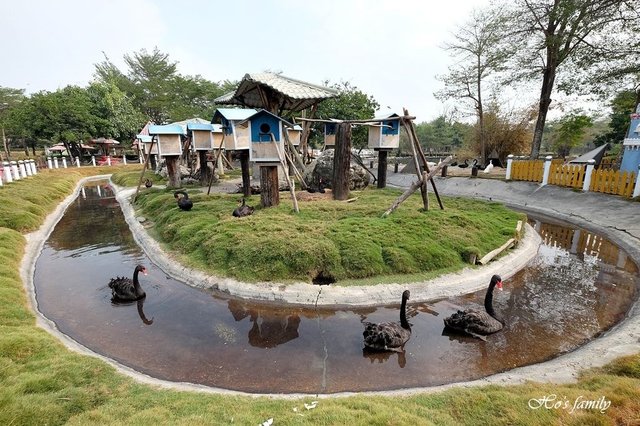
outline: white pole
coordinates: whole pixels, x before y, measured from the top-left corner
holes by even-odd
[[[67,169],[65,168],[67,168],[67,164],[66,157],[63,157],[62,160],[63,164],[63,168]]]
[[[512,165],[514,157],[513,153],[512,155],[511,153],[507,158],[506,178],[506,180],[510,180],[511,178]]]
[[[86,193],[84,185],[81,189],[81,191],[83,199],[86,199]]]
[[[541,185],[542,186],[544,186],[548,184],[548,180],[550,171],[552,156],[547,156],[545,157],[544,168],[543,179]]]
[[[59,168],[59,164],[58,159],[57,157],[53,157],[54,168],[57,169]]]
[[[632,197],[634,198],[640,196],[640,163],[638,166],[638,172],[636,178],[635,186]]]
[[[80,163],[80,159],[79,156],[76,156],[76,164],[79,169],[81,167]]]
[[[111,166],[111,157],[109,156],[107,156],[107,165],[110,166]]]
[[[27,176],[32,176],[32,171],[30,165],[30,161],[32,160],[24,160],[23,165],[24,169],[25,167],[25,172]]]
[[[27,176],[26,170],[24,165],[24,161],[23,160],[19,160],[18,163],[18,167],[21,178],[26,178]]]
[[[19,174],[19,173],[16,161],[11,161],[11,169],[13,176],[14,180],[20,180],[21,178]]]
[[[35,175],[39,172],[37,172],[37,168],[35,160],[30,160],[30,165],[32,172],[33,175]]]
[[[92,163],[95,168],[96,165],[95,157],[93,154],[92,156]]]
[[[47,157],[47,164],[49,169],[52,169],[53,168],[52,161],[51,157]]]
[[[585,192],[589,191],[590,186],[593,173],[595,164],[595,160],[591,159],[590,159],[586,168],[585,175],[583,183],[582,191],[586,191]]]
[[[123,155],[123,164],[126,165],[127,165],[126,155],[124,153]]]
[[[7,183],[9,183],[13,182],[12,174],[9,162],[5,161],[3,163],[3,175]]]

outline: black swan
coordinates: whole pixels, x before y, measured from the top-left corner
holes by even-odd
[[[179,208],[184,211],[190,211],[193,206],[193,202],[189,199],[188,194],[184,191],[175,191],[173,197],[177,199],[177,203]],[[182,195],[182,197],[179,196]]]
[[[137,265],[133,274],[133,280],[126,277],[117,277],[111,279],[108,285],[111,289],[113,299],[117,301],[135,301],[144,298],[146,294],[139,284],[138,277],[139,271],[146,275],[147,271],[145,267],[141,265]]]
[[[392,351],[401,352],[404,345],[409,339],[411,335],[411,328],[406,316],[406,303],[410,296],[409,290],[405,290],[402,295],[402,299],[400,311],[400,322],[375,323],[365,322],[365,329],[363,333],[365,348],[377,351]]]
[[[144,299],[141,299],[137,301],[137,307],[138,313],[141,319],[145,325],[149,325],[153,324],[153,318],[149,320],[144,313],[143,308],[144,303]]]
[[[321,193],[325,193],[324,183],[322,177],[318,177],[318,184],[316,185],[313,184],[307,188],[308,193],[313,193],[317,192]]]
[[[465,158],[464,163],[462,163],[458,164],[458,167],[461,168],[467,168],[469,166],[468,161],[468,159],[466,159]]]
[[[495,287],[502,290],[502,282],[501,277],[497,275],[493,275],[486,293],[484,304],[486,312],[470,309],[463,311],[459,310],[449,317],[444,319],[445,327],[454,330],[462,332],[486,341],[486,335],[500,331],[503,327],[504,323],[496,314],[493,308],[493,292]]]
[[[144,183],[145,187],[147,188],[151,188],[153,183],[150,179],[146,179]]]
[[[254,207],[246,205],[246,201],[245,198],[242,198],[242,204],[233,211],[232,215],[235,217],[242,217],[250,215],[254,212]]]

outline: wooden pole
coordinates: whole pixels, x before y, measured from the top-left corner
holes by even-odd
[[[298,165],[303,172],[304,170],[304,163],[302,159],[296,150],[295,147],[290,140],[285,128],[283,132],[285,142],[286,142],[289,149],[290,155],[295,161]],[[302,177],[302,175],[299,171],[298,175],[300,180],[301,188],[306,190],[307,187],[306,183]],[[295,173],[295,165],[292,160],[292,165],[294,168]]]
[[[453,157],[449,156],[442,162],[437,165],[431,172],[427,173],[427,172],[422,176],[415,182],[400,196],[396,199],[389,209],[383,213],[382,217],[386,217],[391,213],[414,192],[420,187],[422,186],[424,182],[432,178],[439,170],[450,162]]]
[[[378,150],[378,169],[377,184],[377,188],[381,189],[386,187],[387,168],[388,162],[387,163],[388,151],[386,150]]]
[[[261,203],[264,208],[268,207],[277,206],[279,202],[278,167],[270,165],[268,166],[260,166],[260,171]]]
[[[243,189],[243,193],[244,197],[248,197],[251,195],[250,178],[249,150],[242,150],[240,154],[240,158],[242,174]],[[276,175],[276,187],[277,185],[277,173]],[[262,175],[261,178],[262,181]]]
[[[208,166],[207,159],[207,151],[199,150],[198,153],[198,157],[200,165],[200,182],[203,186],[208,183],[211,179],[210,174],[213,175],[211,171]]]
[[[410,139],[412,139],[416,147],[423,162],[426,171],[429,172],[429,168],[427,164],[427,161],[421,146],[419,142],[413,121],[416,118],[410,116],[406,108],[404,110],[404,116],[402,121],[405,128],[410,135]],[[433,189],[441,209],[445,209],[439,195],[434,180],[430,179]]]
[[[138,199],[137,198],[142,181],[144,177],[145,172],[150,159],[151,153],[151,151],[153,147],[155,139],[155,137],[152,137],[151,143],[149,148],[149,152],[146,154],[145,161],[143,167],[136,190],[133,200],[134,202]]]
[[[405,125],[405,129],[411,141],[410,145],[412,150],[412,156],[416,170],[416,174],[420,182],[422,179],[422,170],[420,166],[419,161],[417,156],[416,145],[413,140],[413,136],[403,120],[403,125]],[[421,185],[420,187],[424,210],[429,210],[429,205],[428,194],[426,185]]]
[[[351,154],[351,124],[347,123],[340,123],[337,128],[336,137],[336,142],[334,152],[334,163],[332,187],[333,200],[345,200],[349,198],[349,177]]]
[[[222,147],[224,143],[225,136],[224,132],[223,135],[217,150],[215,159],[213,165],[213,169],[209,178],[208,188],[207,195],[211,194],[210,193],[211,188],[213,180],[213,179],[218,161],[218,157],[221,155],[222,151]]]
[[[181,186],[180,177],[180,173],[179,162],[180,156],[174,155],[170,156],[166,156],[165,160],[167,167],[167,172],[169,181],[167,186],[170,188],[178,188]]]
[[[289,186],[295,213],[299,213],[299,209],[295,192],[295,185],[293,181],[291,181],[287,172],[287,165],[282,152],[280,150],[273,133],[270,133],[270,137],[275,146],[282,166],[286,181]],[[295,168],[292,162],[292,166]]]

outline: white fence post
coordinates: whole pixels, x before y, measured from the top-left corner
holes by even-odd
[[[126,155],[124,153],[123,155],[123,164],[126,165],[127,165]]]
[[[638,166],[638,173],[637,173],[635,185],[632,197],[634,198],[640,196],[640,163]]]
[[[92,156],[92,163],[95,168],[96,165],[95,157],[93,154]]]
[[[19,174],[19,173],[16,161],[11,161],[11,170],[13,175],[13,179],[16,180],[20,180],[21,178]]]
[[[79,169],[81,167],[80,163],[80,159],[79,156],[76,156],[76,164]]]
[[[30,160],[24,160],[23,162],[23,166],[25,170],[26,175],[28,176],[32,176],[32,173],[30,165]]]
[[[62,160],[63,164],[63,168],[67,169],[65,168],[67,168],[67,164],[66,157],[63,157]]]
[[[18,167],[21,178],[26,178],[27,176],[26,170],[24,165],[24,161],[23,160],[19,160],[18,163]]]
[[[53,168],[52,161],[51,157],[47,157],[47,164],[49,169],[52,169]]]
[[[548,185],[548,181],[550,172],[552,156],[546,156],[545,159],[544,166],[543,179],[541,185],[542,186]]]
[[[13,181],[12,174],[9,162],[5,161],[3,163],[3,175],[7,183],[11,183]]]
[[[145,155],[141,152],[139,156],[139,160],[140,164],[143,164],[144,163],[143,159],[143,155]]]
[[[513,153],[512,155],[511,153],[507,158],[506,178],[506,180],[510,180],[511,178],[512,165],[514,157]]]
[[[588,164],[586,168],[585,175],[583,183],[582,191],[586,192],[589,191],[590,186],[593,173],[595,164],[595,160],[591,159],[592,160],[588,160]]]
[[[53,160],[54,168],[57,169],[59,168],[59,164],[58,159],[57,157],[53,157]]]
[[[110,166],[111,166],[111,157],[109,156],[107,156],[107,165]]]
[[[35,160],[30,160],[30,165],[32,172],[33,175],[35,175],[39,172],[37,172],[37,168]]]

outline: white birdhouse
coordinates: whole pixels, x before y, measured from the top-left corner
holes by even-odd
[[[185,136],[185,130],[180,125],[174,124],[170,124],[166,125],[153,125],[149,126],[149,134],[156,137],[159,153],[162,156],[178,156],[182,154],[182,137]]]
[[[383,149],[394,149],[399,147],[400,135],[400,116],[396,114],[392,114],[384,117],[377,117],[385,120],[380,122],[377,125],[369,126],[368,139],[368,147],[376,150]]]
[[[240,150],[246,150],[250,149],[250,140],[249,127],[246,119],[255,114],[258,110],[252,109],[226,108],[220,108],[215,111],[212,122],[216,124],[220,124],[224,135],[224,148],[231,151]]]

